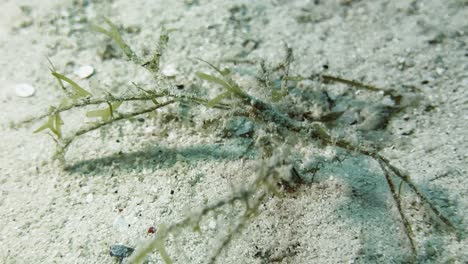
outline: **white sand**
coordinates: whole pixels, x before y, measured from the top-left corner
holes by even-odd
[[[416,85],[422,90],[423,102],[395,116],[389,123],[387,148],[383,152],[395,164],[409,172],[413,180],[445,215],[449,217],[464,234],[467,230],[468,194],[468,74],[468,3],[462,0],[383,1],[246,1],[167,0],[149,1],[62,1],[54,0],[16,1],[2,0],[0,4],[0,263],[115,263],[109,255],[109,245],[122,244],[134,247],[148,237],[147,228],[178,221],[190,212],[229,195],[235,189],[253,179],[257,167],[255,159],[239,159],[248,143],[239,138],[225,139],[220,137],[221,128],[201,129],[201,122],[220,113],[197,106],[192,109],[194,128],[186,121],[168,122],[157,117],[147,118],[145,122],[129,121],[83,137],[71,146],[67,161],[75,169],[64,171],[50,159],[55,149],[53,140],[46,134],[31,134],[39,124],[17,130],[10,129],[8,123],[45,112],[51,104],[56,106],[62,94],[49,72],[46,56],[50,57],[58,69],[69,76],[81,65],[92,65],[96,73],[88,80],[79,80],[80,84],[98,94],[104,90],[119,92],[133,82],[149,83],[150,77],[131,63],[116,59],[102,61],[101,56],[110,40],[88,29],[91,24],[99,22],[102,15],[129,28],[123,36],[138,54],[152,51],[158,39],[162,24],[174,29],[163,62],[168,72],[179,73],[176,80],[187,85],[198,82],[194,73],[209,68],[192,58],[200,57],[215,64],[246,51],[244,40],[258,41],[258,47],[248,54],[247,59],[264,59],[270,66],[279,63],[284,56],[284,43],[293,48],[295,59],[290,72],[303,75],[321,72],[325,64],[329,66],[328,73],[402,91]],[[322,156],[324,161],[312,184],[302,186],[295,192],[272,198],[261,207],[260,214],[231,244],[218,263],[403,263],[410,253],[407,239],[384,177],[376,163],[365,157],[353,155],[334,148],[319,148],[311,142],[298,142],[293,157],[304,162]],[[441,226],[436,227],[429,211],[408,188],[403,187],[404,209],[414,228],[421,263],[466,263],[468,242],[463,238],[458,240]],[[232,213],[227,209],[215,215],[209,214],[202,223],[202,235],[186,230],[168,243],[169,254],[178,263],[205,263],[222,236]],[[235,69],[246,89],[257,95],[254,78],[257,67],[239,65]],[[23,98],[15,96],[14,85],[25,82],[34,85],[36,92],[33,97]],[[76,112],[64,116],[67,133],[83,123],[82,115]],[[338,97],[350,86],[320,85]],[[149,257],[149,263],[162,263],[157,253]],[[336,133],[352,136],[354,132],[341,129]],[[371,95],[366,100],[383,100],[379,95]],[[177,107],[170,110],[176,115],[181,111]]]

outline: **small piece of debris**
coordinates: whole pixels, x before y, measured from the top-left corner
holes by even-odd
[[[212,220],[210,222],[209,220],[208,227],[211,231],[212,230],[216,229],[217,225],[216,221]]]
[[[156,231],[155,227],[153,226],[152,226],[148,228],[147,233],[150,234],[154,234]]]
[[[176,66],[177,65],[171,64],[168,65],[164,66],[162,70],[161,71],[162,74],[168,77],[173,77],[177,75],[179,73]]]
[[[115,257],[121,260],[124,258],[128,257],[134,252],[134,248],[129,247],[122,245],[114,245],[110,246],[110,255],[113,257]]]
[[[384,97],[382,101],[382,105],[386,106],[391,107],[395,106],[395,102],[388,96],[387,96],[385,97]]]
[[[88,203],[92,203],[93,201],[93,194],[91,193],[87,195],[86,198],[86,202]]]
[[[241,117],[240,118],[236,118],[230,119],[225,122],[223,130],[224,136],[225,137],[231,137],[235,136],[244,137],[251,137],[254,132],[254,124],[249,120],[245,118]]]
[[[113,226],[114,229],[123,234],[126,234],[128,231],[128,226],[129,226],[127,222],[123,216],[119,215],[114,221]]]
[[[436,73],[440,76],[442,76],[444,74],[445,70],[444,68],[438,67],[436,69]]]
[[[78,76],[81,79],[85,79],[89,77],[94,74],[94,68],[90,65],[85,65],[78,68],[74,71],[74,74]]]
[[[17,96],[22,97],[31,97],[35,92],[35,88],[31,85],[27,83],[20,83],[15,86],[15,92]]]

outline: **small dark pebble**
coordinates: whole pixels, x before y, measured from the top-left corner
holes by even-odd
[[[133,253],[134,249],[134,248],[129,247],[122,245],[113,245],[111,246],[110,247],[110,255],[119,259],[122,259],[128,257]]]

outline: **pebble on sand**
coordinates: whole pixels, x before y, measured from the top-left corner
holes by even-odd
[[[22,97],[29,97],[35,94],[35,89],[31,84],[25,83],[20,83],[15,86],[15,92],[17,96]]]
[[[177,69],[176,65],[172,64],[167,64],[169,65],[164,66],[161,71],[162,74],[168,77],[174,77],[179,73]]]
[[[134,248],[129,247],[122,245],[114,245],[110,246],[110,255],[117,258],[121,260],[124,258],[128,257],[133,253],[134,249]]]
[[[94,68],[90,65],[83,65],[75,70],[74,73],[76,75],[81,79],[85,79],[89,77],[94,74]]]

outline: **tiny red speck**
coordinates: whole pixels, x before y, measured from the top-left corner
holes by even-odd
[[[155,231],[155,227],[152,226],[148,228],[147,232],[148,234],[152,234],[155,233],[156,229]]]

